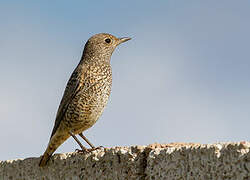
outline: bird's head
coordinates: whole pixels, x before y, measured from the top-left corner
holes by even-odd
[[[110,34],[105,33],[101,33],[95,35],[90,38],[89,39],[85,45],[83,55],[83,57],[93,59],[107,60],[109,61],[112,54],[115,49],[118,45],[131,39],[131,38],[128,37],[118,38]]]

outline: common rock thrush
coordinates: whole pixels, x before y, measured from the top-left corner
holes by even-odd
[[[111,34],[101,33],[93,36],[86,43],[84,48],[82,57],[79,63],[73,72],[68,82],[58,109],[54,126],[47,148],[40,160],[39,166],[45,166],[49,159],[58,147],[71,136],[72,136],[84,151],[88,151],[88,149],[83,146],[77,138],[76,135],[78,135],[84,139],[91,147],[93,149],[95,148],[82,133],[84,131],[94,125],[102,113],[107,102],[110,94],[112,82],[112,75],[110,61],[111,56],[116,47],[120,44],[131,39],[127,37],[123,38],[117,38]]]

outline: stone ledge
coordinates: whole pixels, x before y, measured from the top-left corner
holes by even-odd
[[[43,168],[38,167],[39,158],[31,158],[2,161],[0,163],[0,180],[14,179],[13,180],[19,179],[32,180],[36,179],[53,180],[66,179],[75,180],[82,179],[86,180],[107,179],[111,180],[122,179],[150,179],[154,180],[167,179],[220,179],[245,180],[250,179],[250,142],[241,142],[239,143],[221,143],[204,145],[198,144],[188,143],[154,144],[147,146],[117,147],[111,148],[102,148],[86,154],[73,152],[75,153],[56,154],[52,157],[47,166]]]

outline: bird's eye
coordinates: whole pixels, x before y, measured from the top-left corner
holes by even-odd
[[[106,43],[110,43],[111,41],[112,40],[108,38],[106,39],[105,40]]]

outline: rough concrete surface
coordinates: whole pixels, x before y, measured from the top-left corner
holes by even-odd
[[[203,145],[199,144],[187,143],[157,144],[146,146],[119,147],[98,149],[89,153],[73,153],[57,154],[53,156],[46,167],[42,168],[38,167],[40,157],[4,161],[0,161],[0,180],[32,180],[36,179],[47,180],[77,180],[81,179],[86,180],[95,180],[102,179],[115,180],[122,179],[131,180],[135,179],[158,180],[165,179],[174,180],[189,179],[187,180],[198,179],[211,180],[215,179],[250,180],[250,142],[242,142],[238,143],[222,143]]]

